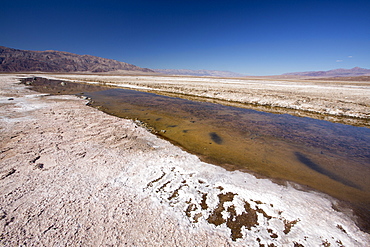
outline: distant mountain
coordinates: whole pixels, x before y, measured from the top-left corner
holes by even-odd
[[[48,72],[100,72],[123,71],[148,72],[155,73],[152,70],[140,67],[130,64],[109,59],[88,55],[79,55],[67,52],[55,51],[50,50],[46,51],[31,51],[14,49],[0,46],[0,72],[29,72],[33,71]]]
[[[344,77],[365,76],[370,76],[370,69],[368,69],[357,67],[355,67],[351,69],[337,69],[326,71],[312,71],[304,72],[286,73],[282,75],[284,76],[297,76],[318,77]]]
[[[179,69],[153,69],[155,72],[164,74],[173,75],[179,75],[198,76],[203,76],[222,77],[241,77],[246,76],[241,74],[227,71],[207,70],[197,70]]]

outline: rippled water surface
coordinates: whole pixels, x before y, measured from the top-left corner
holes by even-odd
[[[203,160],[223,166],[228,169],[237,169],[242,170],[281,181],[288,180],[319,190],[340,199],[354,203],[365,209],[370,203],[370,128],[357,127],[308,118],[297,117],[285,114],[275,114],[205,102],[200,102],[131,90],[95,88],[90,90],[79,88],[75,93],[82,92],[93,100],[92,105],[104,111],[117,116],[140,120],[155,130],[158,134],[191,152],[199,155]]]

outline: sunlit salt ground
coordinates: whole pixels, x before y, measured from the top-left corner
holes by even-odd
[[[153,203],[167,206],[165,211],[187,224],[191,223],[193,231],[205,230],[222,232],[230,237],[237,244],[249,246],[256,246],[260,244],[280,246],[293,246],[293,244],[305,246],[367,246],[369,242],[369,235],[362,232],[356,227],[348,216],[333,209],[336,201],[318,193],[299,191],[290,186],[280,186],[266,179],[258,179],[249,174],[238,172],[228,172],[221,168],[201,162],[197,157],[185,153],[179,150],[175,153],[165,154],[166,150],[163,149],[163,156],[157,159],[152,159],[149,153],[140,153],[134,161],[112,182],[117,186],[128,186],[135,190],[144,197],[152,197]],[[162,149],[162,141],[154,140],[150,142],[152,147],[160,153]]]
[[[285,186],[275,184],[266,179],[258,179],[252,175],[236,171],[231,173],[220,167],[214,166],[200,161],[198,157],[187,153],[147,132],[146,141],[152,148],[153,152],[139,152],[135,154],[128,154],[127,158],[128,162],[126,168],[110,182],[116,186],[129,187],[139,195],[146,198],[152,198],[153,204],[163,206],[165,214],[171,215],[179,220],[179,228],[186,228],[190,225],[192,231],[216,231],[229,237],[235,245],[248,246],[370,246],[370,235],[360,231],[348,215],[334,209],[337,201],[323,194],[298,190],[289,185]],[[8,100],[4,98],[1,102]]]

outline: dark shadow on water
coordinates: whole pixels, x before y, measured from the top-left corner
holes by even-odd
[[[327,170],[314,162],[307,157],[303,154],[299,152],[294,152],[295,155],[299,161],[311,169],[324,175],[330,178],[347,186],[348,186],[361,190],[363,189],[352,182],[335,174],[330,171]]]
[[[217,133],[213,132],[209,133],[210,136],[213,141],[218,144],[222,144],[223,140],[222,139]]]

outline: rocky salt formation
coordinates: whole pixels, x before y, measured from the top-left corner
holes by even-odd
[[[72,245],[95,246],[107,245],[122,246],[320,246],[370,246],[370,237],[355,225],[350,214],[335,210],[338,201],[319,193],[299,191],[289,184],[285,186],[275,184],[266,179],[259,179],[249,174],[238,172],[229,172],[222,168],[202,162],[195,156],[185,152],[166,141],[158,138],[130,120],[116,118],[84,105],[87,101],[73,96],[52,96],[35,93],[18,84],[17,76],[1,75],[0,80],[0,161],[0,245],[7,246],[25,245],[30,246],[59,246]]]

